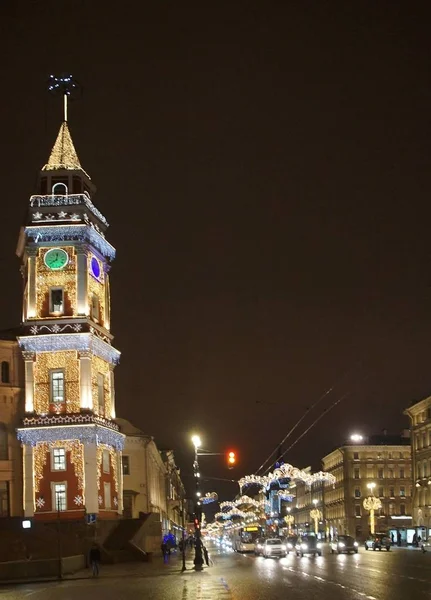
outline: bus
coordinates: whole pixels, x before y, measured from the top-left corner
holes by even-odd
[[[248,552],[254,552],[256,540],[262,536],[262,527],[258,526],[249,526],[238,529],[234,534],[232,540],[232,546],[234,551],[243,553]]]

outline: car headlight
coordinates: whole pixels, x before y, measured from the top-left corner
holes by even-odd
[[[288,548],[284,545],[281,546],[281,547],[283,551],[286,551],[287,549]]]
[[[288,543],[287,546],[287,548],[292,549],[293,547],[294,546],[290,543]]]
[[[317,543],[316,547],[318,548],[316,549],[321,549],[322,545],[321,543]]]
[[[355,547],[358,547],[359,543],[358,545],[358,542],[355,541],[354,544]]]
[[[341,548],[345,547],[345,543],[341,542],[340,543],[339,541],[338,546]]]
[[[306,550],[308,547],[308,545],[304,543],[301,544],[301,549]]]

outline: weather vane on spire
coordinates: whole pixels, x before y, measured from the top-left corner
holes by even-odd
[[[48,90],[54,95],[63,95],[64,107],[64,121],[67,122],[68,118],[68,99],[74,95],[80,90],[80,86],[78,82],[74,79],[72,75],[63,75],[59,76],[51,75],[50,74],[48,82]]]

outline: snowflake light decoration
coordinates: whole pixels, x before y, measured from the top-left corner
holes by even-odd
[[[74,501],[75,505],[80,506],[82,506],[84,502],[83,499],[84,498],[80,495],[76,495],[78,496],[75,496]]]
[[[45,502],[44,498],[40,497],[38,499],[37,497],[36,504],[37,508],[41,509],[42,508],[45,506]]]
[[[113,502],[114,506],[117,507],[118,507],[118,501],[117,497],[114,497]]]
[[[103,499],[101,495],[98,496],[98,501],[100,507],[103,503]]]

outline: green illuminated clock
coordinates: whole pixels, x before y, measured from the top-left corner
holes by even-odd
[[[59,270],[66,266],[68,262],[69,258],[67,252],[62,249],[58,248],[52,248],[45,253],[44,260],[45,264],[49,269],[54,270]]]

